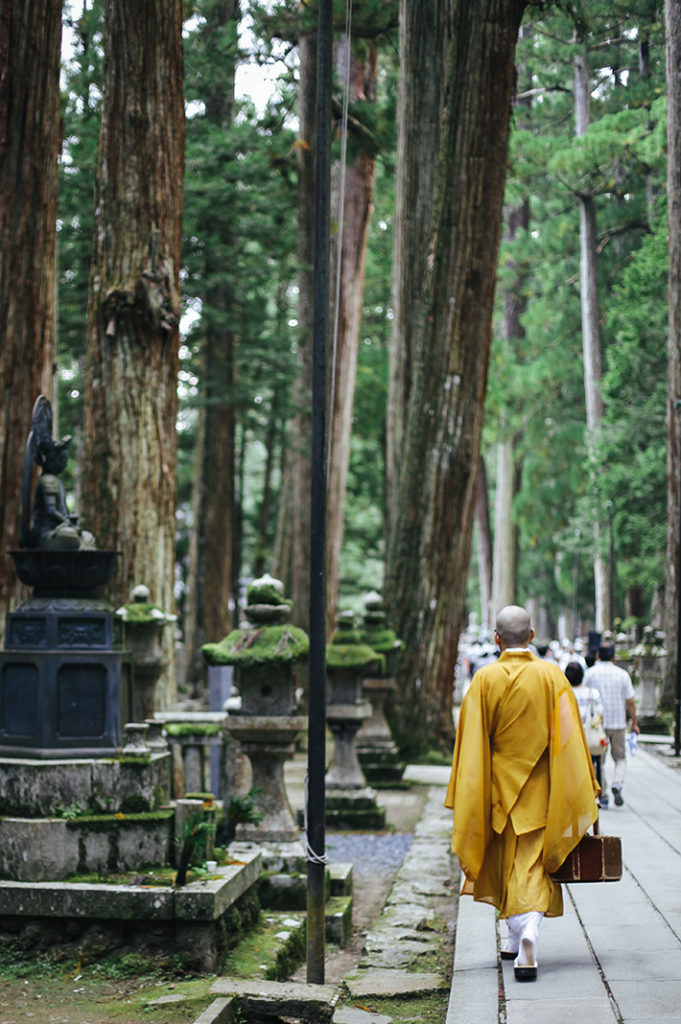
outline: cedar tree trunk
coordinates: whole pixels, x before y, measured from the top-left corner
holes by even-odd
[[[346,164],[342,226],[342,243],[339,276],[337,246],[332,244],[331,265],[332,294],[335,298],[338,329],[332,359],[330,379],[329,424],[330,454],[328,470],[327,568],[327,619],[329,636],[335,623],[340,581],[340,559],[342,546],[346,488],[350,456],[353,404],[363,308],[366,254],[375,171],[375,156],[362,147],[361,140],[350,138],[348,145],[349,156]],[[337,56],[350,60],[350,86],[349,99],[354,112],[361,101],[370,103],[375,100],[376,78],[376,51],[372,47],[362,59],[349,52],[348,40],[344,39],[345,45],[337,47]],[[335,176],[339,185],[340,168],[336,167]],[[338,71],[339,77],[345,74],[344,67]],[[336,295],[336,281],[340,287]],[[336,219],[340,225],[340,213]]]
[[[40,392],[52,399],[52,380],[56,355],[56,253],[57,163],[61,142],[59,79],[62,0],[48,0],[40,5],[25,0],[0,4],[0,398],[3,407],[0,425],[0,546],[3,570],[0,574],[0,628],[4,636],[4,617],[20,590],[7,550],[17,546],[20,525],[23,454],[31,423],[32,407]]]
[[[90,297],[83,502],[99,547],[120,549],[119,572],[112,585],[114,601],[129,601],[132,587],[141,582],[150,588],[152,601],[170,613],[173,607],[176,488],[176,428],[180,262],[184,142],[182,31],[182,0],[137,0],[135,4],[106,0],[104,36],[104,81],[95,204],[95,232]],[[170,705],[175,694],[173,630],[164,630],[164,652],[168,666],[156,693],[160,708]]]
[[[403,280],[396,278],[395,307],[405,334],[411,339],[408,403],[398,442],[392,437],[392,473],[399,472],[395,523],[390,532],[386,590],[397,633],[407,643],[400,670],[399,698],[394,719],[396,738],[406,753],[425,746],[448,747],[452,733],[451,705],[458,640],[463,618],[489,356],[496,266],[501,230],[510,118],[515,82],[514,53],[524,0],[453,0],[443,19],[433,18],[433,0],[401,0],[402,62],[399,125],[402,132],[417,107],[416,98],[425,86],[434,104],[418,127],[419,132],[443,113],[442,135],[436,152],[430,153],[422,144],[400,149],[398,164],[398,251],[415,265],[406,282],[423,281],[422,292],[403,297]],[[437,66],[443,41],[447,47],[444,106],[424,56]],[[431,199],[419,186],[422,174],[436,186],[432,222],[421,204],[431,205]],[[406,380],[403,341],[398,347],[396,380]],[[419,232],[428,224],[428,237],[411,238],[412,221]],[[436,169],[430,178],[427,165],[432,158]]]
[[[665,616],[665,648],[667,652],[663,702],[667,708],[673,707],[676,693],[678,626],[678,611],[681,598],[680,564],[681,524],[680,510],[681,502],[681,8],[676,0],[667,0],[665,5],[666,39],[668,172],[667,176],[669,245],[668,300],[669,304],[667,429],[668,433],[668,469]]]
[[[293,405],[295,411],[288,441],[275,555],[275,573],[285,582],[287,594],[293,601],[291,621],[307,631],[309,618],[310,535],[310,504],[311,470],[310,457],[312,381],[314,273],[314,218],[316,119],[316,72],[317,54],[316,35],[301,35],[298,43],[300,58],[298,99],[299,137],[296,144],[298,179],[298,239],[297,250],[299,267],[298,286],[298,370],[294,386]]]

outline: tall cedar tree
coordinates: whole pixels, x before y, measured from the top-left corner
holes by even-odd
[[[0,546],[6,563],[0,577],[0,619],[4,618],[19,590],[6,551],[17,546],[20,520],[23,453],[35,399],[41,392],[52,399],[52,379],[56,350],[56,309],[55,292],[56,264],[57,162],[61,144],[59,81],[62,0],[48,0],[41,4],[17,1],[0,6],[0,240],[0,392],[3,416],[0,425]]]
[[[463,616],[490,345],[496,263],[500,238],[511,107],[514,93],[514,54],[525,0],[442,0],[402,0],[400,8],[401,82],[398,119],[398,157],[394,353],[391,400],[399,405],[392,426],[390,480],[393,515],[389,537],[386,591],[398,633],[405,642],[394,724],[398,741],[406,753],[435,744],[446,747],[451,739],[451,703],[458,639]]]
[[[669,311],[667,428],[668,436],[667,565],[665,599],[667,664],[665,684],[666,703],[671,707],[677,690],[678,660],[678,612],[681,595],[680,569],[681,565],[681,488],[681,10],[676,0],[666,0],[665,9],[666,36],[668,180],[669,269],[668,286]]]
[[[154,602],[170,612],[173,605],[176,486],[176,411],[180,298],[179,287],[185,125],[183,103],[182,0],[139,0],[134,4],[107,0],[104,25],[104,78],[95,205],[95,226],[89,312],[83,498],[99,546],[121,551],[118,574],[112,586],[116,602],[128,601],[134,584],[147,584]],[[174,696],[174,638],[168,629],[164,636],[167,668],[157,695],[159,706],[167,706]]]
[[[235,533],[235,426],[236,340],[233,326],[236,282],[234,274],[226,273],[224,262],[235,246],[235,217],[232,208],[206,204],[194,225],[204,254],[200,362],[200,386],[201,394],[195,452],[189,568],[185,613],[185,640],[189,678],[195,687],[202,676],[201,644],[223,637],[233,627],[230,618],[233,572],[232,557]],[[197,148],[203,143],[208,148],[207,131],[219,131],[223,141],[233,121],[235,108],[234,83],[237,54],[237,31],[240,15],[239,0],[206,0],[197,7],[205,21],[190,43],[213,68],[213,74],[201,76],[199,94],[205,105],[205,117],[194,119]],[[218,142],[213,149],[215,181],[221,181],[228,172],[229,158]],[[195,176],[196,189],[206,188],[205,182]]]
[[[353,106],[353,136],[348,143],[348,158],[344,169],[337,163],[334,168],[336,220],[342,230],[339,261],[338,245],[331,245],[332,313],[338,326],[331,360],[329,412],[329,437],[327,548],[327,619],[329,636],[333,630],[340,586],[340,568],[353,416],[353,408],[363,312],[366,258],[375,174],[376,152],[375,134],[361,128],[360,107],[375,105],[376,95],[377,53],[375,46],[363,47],[361,53],[352,51],[347,36],[336,45],[336,60],[339,80],[348,74],[349,101]]]

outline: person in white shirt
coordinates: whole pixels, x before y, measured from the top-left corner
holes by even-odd
[[[583,682],[584,678],[584,670],[579,662],[572,660],[565,666],[564,673],[572,685],[573,693],[576,698],[582,722],[585,728],[590,717],[594,714],[601,716],[601,723],[603,719],[603,704],[599,691]],[[592,760],[598,783],[602,786],[602,768],[607,747],[599,754],[591,754]],[[599,807],[604,808],[608,806],[608,796],[599,796],[597,800]]]
[[[602,643],[598,650],[598,661],[585,672],[584,683],[596,689],[600,693],[603,704],[603,720],[604,728],[610,742],[610,749],[614,764],[614,776],[611,787],[615,805],[620,806],[624,803],[622,792],[626,766],[626,745],[625,738],[627,711],[631,719],[631,728],[637,735],[640,731],[637,721],[632,680],[626,670],[614,664],[615,649],[612,643]],[[602,799],[607,796],[608,789],[604,766],[603,765],[602,792]]]

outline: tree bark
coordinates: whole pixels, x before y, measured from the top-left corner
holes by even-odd
[[[680,566],[681,562],[681,272],[681,9],[675,0],[665,0],[667,101],[667,140],[668,152],[667,175],[669,245],[668,301],[669,305],[667,431],[668,435],[667,459],[668,463],[666,569],[665,596],[665,648],[667,652],[663,700],[665,706],[672,709],[676,697],[678,664],[678,613],[681,596]]]
[[[432,0],[420,3],[400,1],[399,59],[400,71],[397,112],[396,194],[392,282],[393,298],[393,317],[391,329],[386,454],[386,534],[388,551],[397,526],[396,515],[399,502],[401,470],[407,427],[407,415],[413,378],[417,323],[416,311],[424,293],[427,262],[414,256],[426,252],[431,241],[437,160],[440,144],[446,73],[449,0]]]
[[[596,215],[594,196],[589,193],[579,194],[580,230],[580,264],[583,356],[587,427],[587,448],[589,455],[591,484],[597,506],[595,479],[595,446],[603,418],[603,405],[601,393],[602,366],[597,244]],[[595,506],[593,519],[594,549],[593,564],[595,599],[595,628],[600,631],[609,626],[610,592],[607,563],[601,551],[601,527],[599,509]],[[583,136],[588,128],[590,116],[590,92],[588,50],[585,43],[575,61],[575,124],[577,137]]]
[[[510,438],[502,441],[497,445],[497,460],[494,545],[492,587],[492,612],[491,621],[495,622],[499,610],[507,605],[516,603],[516,568],[517,532],[513,519],[512,505],[515,494],[516,475],[513,442]]]
[[[6,551],[18,546],[21,507],[21,485],[24,447],[30,430],[32,407],[40,392],[53,399],[53,377],[56,354],[56,264],[57,164],[62,138],[59,85],[62,0],[50,0],[40,5],[17,1],[0,6],[0,280],[0,396],[3,404],[0,425],[0,545],[4,567],[0,577],[0,635],[4,635],[4,617],[22,591]]]
[[[314,287],[314,204],[311,200],[315,190],[316,100],[316,70],[317,54],[316,35],[303,35],[299,40],[299,71],[298,112],[300,137],[296,146],[298,177],[298,236],[297,251],[299,267],[297,375],[293,398],[294,415],[287,450],[275,552],[275,573],[285,582],[287,593],[293,602],[291,622],[307,630],[309,621],[310,525],[309,497],[311,482],[310,448],[311,438],[312,353]]]
[[[481,454],[478,472],[478,480],[476,498],[476,519],[478,535],[478,553],[480,588],[481,618],[481,626],[489,628],[493,621],[491,604],[493,565],[493,545],[491,528],[486,466],[484,459]]]
[[[119,571],[110,594],[117,603],[129,600],[132,586],[143,582],[150,588],[152,601],[169,612],[173,607],[176,488],[176,429],[180,260],[184,141],[185,134],[182,83],[182,6],[180,0],[140,0],[132,6],[120,0],[107,0],[104,27],[104,81],[95,204],[95,230],[90,296],[86,401],[84,500],[99,547],[120,549]],[[168,707],[175,695],[173,630],[164,630],[164,654],[168,665],[157,691],[158,707]]]
[[[203,643],[220,641],[236,624],[232,620],[230,605],[233,601],[233,559],[234,539],[239,533],[235,495],[235,438],[236,422],[235,393],[237,373],[237,338],[229,325],[233,320],[235,301],[234,284],[215,263],[215,246],[219,246],[218,259],[235,244],[233,227],[224,216],[198,226],[211,241],[206,244],[206,278],[210,282],[203,297],[200,386],[200,403],[192,492],[192,525],[184,635],[188,676],[195,697],[202,693],[205,673],[201,650]],[[209,125],[226,131],[233,122],[235,98],[236,41],[240,12],[240,0],[222,0],[203,7],[205,36],[234,40],[230,50],[220,47],[221,71],[217,85],[206,84],[205,116]]]
[[[329,413],[329,443],[327,542],[327,629],[330,636],[335,622],[340,582],[340,561],[343,537],[346,486],[350,457],[352,414],[363,308],[366,254],[375,171],[375,155],[358,148],[358,140],[350,140],[350,157],[345,168],[344,205],[342,216],[342,240],[339,270],[338,247],[332,245],[331,273],[337,328],[331,363]],[[349,59],[349,102],[354,105],[375,100],[377,53],[372,47],[363,59],[351,53],[349,42],[346,38],[345,43],[337,48],[337,63]],[[340,202],[340,175],[344,172],[338,165],[335,170],[336,190]],[[344,66],[338,69],[339,78],[345,75]],[[341,211],[335,219],[341,224]]]
[[[386,591],[398,633],[407,643],[400,674],[397,737],[405,750],[436,744],[447,749],[451,741],[452,682],[463,615],[490,345],[496,262],[500,238],[510,118],[515,79],[514,56],[519,24],[525,5],[524,0],[483,0],[474,4],[453,2],[431,37],[433,4],[428,0],[401,0],[401,31],[419,34],[408,46],[410,55],[431,51],[437,64],[439,47],[447,43],[443,129],[437,152],[428,154],[421,143],[398,161],[398,204],[401,220],[398,248],[417,266],[412,274],[424,284],[421,295],[409,295],[412,307],[405,302],[401,279],[396,281],[396,309],[410,318],[403,331],[412,340],[409,402],[403,423],[396,523],[390,538]],[[436,160],[434,212],[425,243],[422,236],[412,243],[409,224],[429,221],[420,206],[418,182],[430,159]],[[415,92],[422,88],[423,66],[403,62],[399,125],[404,131],[404,115],[415,108]],[[434,91],[435,108],[429,111],[430,119],[440,116],[441,95]],[[405,195],[417,197],[411,210],[405,203]],[[398,450],[392,437],[393,471]]]

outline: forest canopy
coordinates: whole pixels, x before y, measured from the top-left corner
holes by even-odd
[[[666,554],[668,268],[665,29],[661,3],[509,3],[493,43],[498,74],[496,108],[505,116],[503,56],[514,82],[506,175],[504,146],[470,178],[486,196],[499,192],[501,245],[490,213],[485,255],[471,247],[450,280],[467,279],[468,293],[489,276],[490,352],[477,370],[465,370],[467,350],[486,343],[461,329],[461,360],[444,347],[438,389],[427,392],[437,350],[431,338],[450,300],[446,243],[463,246],[453,199],[464,188],[442,176],[457,133],[453,93],[464,88],[455,17],[475,42],[482,13],[475,5],[449,0],[441,26],[431,19],[433,68],[418,81],[406,111],[407,16],[420,17],[418,1],[355,0],[350,22],[345,5],[335,4],[331,212],[329,634],[340,609],[361,610],[365,592],[385,589],[391,623],[406,642],[432,649],[404,690],[417,700],[428,676],[438,677],[435,705],[452,678],[458,633],[470,619],[490,627],[496,607],[511,601],[530,606],[538,637],[583,636],[590,629],[634,630],[663,623]],[[187,693],[203,694],[201,645],[220,642],[238,620],[246,582],[266,571],[282,577],[294,600],[293,623],[306,626],[305,585],[297,583],[306,493],[304,451],[309,422],[310,230],[316,6],[308,3],[195,0],[183,6],[182,67],[185,142],[179,280],[173,602],[187,650]],[[64,6],[61,83],[63,130],[58,192],[56,405],[60,432],[74,435],[76,455],[88,446],[85,403],[100,134],[107,89],[106,0],[68,0]],[[452,416],[451,431],[432,435],[443,457],[468,413],[447,405],[454,391],[465,389],[481,420],[470,435],[472,465],[442,466],[415,454],[415,422]],[[432,176],[430,207],[411,211],[423,220],[422,246],[403,248],[406,198],[417,174]],[[448,576],[440,572],[436,520],[464,494]],[[68,469],[68,501],[78,510],[89,481],[77,456]],[[441,602],[446,628],[434,613],[425,644],[415,619]],[[420,743],[445,742],[446,729],[435,713]],[[421,561],[407,574],[403,563],[410,543]],[[427,511],[427,494],[442,488],[439,511]],[[404,542],[423,511],[420,539]],[[399,497],[411,472],[417,493]],[[478,143],[488,130],[480,114]]]

